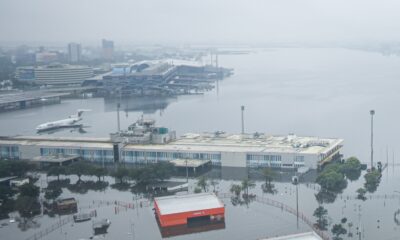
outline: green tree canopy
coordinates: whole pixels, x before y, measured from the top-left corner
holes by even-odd
[[[52,168],[51,166],[47,172],[47,176],[57,176],[57,180],[59,180],[60,175],[66,175],[67,173],[67,168],[64,166],[53,166]]]
[[[347,233],[347,230],[340,224],[336,224],[332,227],[331,231],[334,236],[333,240],[341,240],[343,239],[339,236],[342,235],[343,235]]]
[[[317,218],[317,223],[318,227],[322,230],[326,230],[327,224],[328,226],[327,215],[328,211],[322,206],[318,206],[320,207],[316,208],[313,214],[313,216]]]
[[[241,185],[236,184],[232,184],[230,188],[230,192],[234,194],[235,194],[236,197],[240,197],[240,192],[241,194],[242,189]]]

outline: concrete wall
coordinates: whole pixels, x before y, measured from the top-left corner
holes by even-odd
[[[28,159],[28,160],[38,156],[40,156],[40,148],[39,146],[31,145],[30,146],[26,145],[20,145],[19,147],[20,159]]]
[[[221,166],[224,167],[246,167],[246,153],[230,152],[222,152],[221,155]]]

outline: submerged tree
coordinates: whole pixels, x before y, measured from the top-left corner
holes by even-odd
[[[93,175],[97,177],[99,182],[101,179],[101,177],[103,177],[107,174],[107,170],[106,169],[99,166],[94,166],[91,170],[91,174],[89,175]]]
[[[205,192],[207,191],[208,184],[208,180],[207,177],[203,176],[202,176],[198,179],[197,186],[200,188]]]
[[[334,236],[333,240],[341,240],[343,239],[339,236],[342,235],[343,235],[347,233],[347,230],[341,225],[343,224],[336,224],[332,227],[331,231]]]
[[[245,179],[243,179],[241,183],[241,187],[244,192],[244,193],[247,197],[249,194],[249,189],[253,188],[255,187],[255,183],[251,180],[247,178]]]
[[[56,176],[58,181],[60,180],[60,175],[66,175],[67,173],[67,168],[64,166],[54,166],[50,168],[49,169],[47,172],[47,176]]]
[[[213,192],[216,192],[216,188],[219,183],[219,181],[213,178],[210,180],[210,184],[213,188]]]
[[[364,175],[365,181],[366,181],[364,185],[367,191],[372,193],[376,191],[378,186],[379,186],[380,181],[381,177],[381,173],[377,170],[371,170],[371,172],[367,173]]]
[[[129,176],[130,172],[127,168],[123,167],[119,166],[121,167],[118,167],[116,171],[112,172],[111,175],[113,177],[120,183],[124,183],[126,178]]]
[[[232,184],[230,188],[230,192],[234,194],[235,194],[236,197],[240,197],[241,191],[242,191],[242,187],[240,185],[236,184]]]
[[[316,208],[313,214],[313,216],[317,218],[317,223],[316,223],[319,229],[324,230],[326,230],[328,225],[327,216],[328,211],[322,206],[318,206],[320,207]]]
[[[263,169],[263,175],[265,179],[265,186],[271,188],[272,186],[272,181],[273,181],[275,176],[275,172],[270,168],[267,168]]]
[[[363,188],[358,188],[360,189],[356,189],[358,190],[356,191],[358,195],[357,194],[357,199],[359,199],[365,201],[366,199],[365,195],[367,191]]]

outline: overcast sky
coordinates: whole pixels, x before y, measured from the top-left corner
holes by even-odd
[[[296,42],[357,41],[398,41],[400,37],[400,0],[237,0],[74,0],[0,0],[0,42],[17,42],[68,42],[72,41],[85,42],[98,42],[103,38],[113,39],[117,42],[142,43],[243,43]]]

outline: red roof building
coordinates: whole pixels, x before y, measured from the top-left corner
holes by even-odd
[[[155,211],[161,227],[166,227],[187,224],[191,221],[194,221],[198,219],[211,220],[211,221],[218,220],[223,220],[225,211],[224,205],[214,193],[202,193],[198,194],[178,195],[154,198]]]

